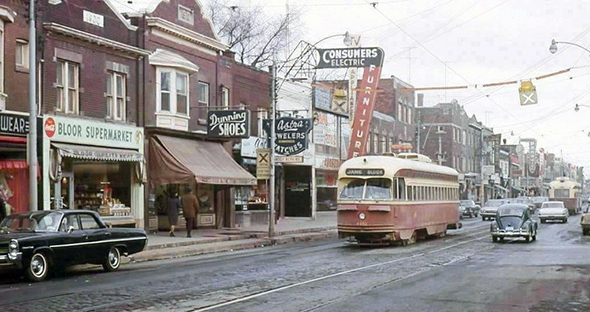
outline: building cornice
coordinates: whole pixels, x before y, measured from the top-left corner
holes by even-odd
[[[142,49],[116,41],[69,27],[62,25],[54,23],[45,23],[44,28],[49,31],[57,33],[65,36],[92,43],[96,45],[106,47],[115,50],[130,54],[141,57],[150,56],[150,51]]]
[[[147,17],[146,20],[149,27],[155,28],[187,41],[206,47],[217,52],[224,51],[228,49],[227,45],[217,40],[203,35],[191,30],[168,21],[161,18],[155,17]]]

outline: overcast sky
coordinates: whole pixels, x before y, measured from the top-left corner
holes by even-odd
[[[552,55],[548,49],[553,38],[559,41],[570,41],[590,48],[590,23],[588,17],[590,1],[572,0],[549,1],[535,0],[514,1],[499,0],[289,0],[289,5],[303,11],[301,38],[312,43],[327,36],[347,32],[361,34],[361,46],[381,46],[385,52],[383,77],[394,75],[419,87],[486,84],[500,81],[526,79],[573,67],[569,73],[533,82],[537,88],[539,104],[521,107],[519,103],[518,85],[511,85],[500,88],[473,88],[457,91],[425,91],[425,105],[430,106],[456,98],[470,115],[474,114],[511,143],[517,143],[519,138],[535,137],[538,141],[538,146],[579,165],[590,167],[590,107],[583,107],[576,113],[573,106],[577,103],[590,106],[590,54],[574,46],[558,45],[558,53]],[[269,14],[284,13],[287,0],[237,0],[232,3],[241,7],[261,3]],[[341,38],[334,38],[319,44],[322,48],[343,46]],[[378,2],[375,9],[368,2]]]

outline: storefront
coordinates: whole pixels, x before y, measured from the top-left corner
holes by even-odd
[[[144,134],[142,128],[120,123],[109,123],[86,119],[57,116],[45,116],[43,123],[43,195],[44,209],[86,209],[98,212],[106,222],[114,226],[130,226],[143,227],[145,167],[143,145]]]
[[[192,189],[199,201],[200,210],[195,221],[197,227],[213,227],[230,226],[234,217],[236,195],[243,199],[246,195],[241,193],[250,188],[257,185],[255,177],[239,165],[226,150],[222,143],[217,141],[207,141],[202,138],[183,133],[176,136],[172,133],[159,134],[156,130],[149,134],[149,158],[148,171],[150,186],[148,198],[149,205],[155,205],[155,212],[158,216],[159,230],[166,230],[165,202],[167,197],[184,195],[187,188]],[[180,217],[179,226],[184,227],[184,220]]]
[[[315,163],[316,169],[316,175],[317,209],[319,211],[328,211],[335,210],[337,207],[336,203],[337,197],[337,183],[338,170],[342,162],[340,159],[316,155],[316,159]]]
[[[27,136],[29,129],[29,119],[28,114],[20,113],[11,113],[1,112],[0,117],[0,195],[7,200],[7,213],[19,213],[29,211],[29,189],[28,166],[26,157],[27,153]]]

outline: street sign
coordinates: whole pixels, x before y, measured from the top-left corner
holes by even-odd
[[[303,163],[303,156],[276,156],[275,159],[276,162],[285,163]]]
[[[257,162],[256,173],[257,179],[261,180],[265,180],[270,178],[270,149],[257,149]]]
[[[521,82],[521,86],[519,89],[520,99],[520,103],[522,106],[527,105],[537,104],[538,102],[536,90],[536,88],[532,83],[531,81],[523,81]]]

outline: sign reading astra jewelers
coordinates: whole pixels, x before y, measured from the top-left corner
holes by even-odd
[[[319,53],[319,61],[316,67],[317,69],[334,68],[346,68],[367,67],[373,64],[382,63],[383,57],[383,50],[377,47],[365,48],[360,48],[345,48],[323,49],[316,49]]]
[[[209,137],[216,138],[249,138],[250,122],[250,113],[246,110],[221,110],[217,111],[208,111],[208,123],[207,132]]]
[[[120,148],[127,148],[138,149],[142,148],[143,142],[143,129],[135,126],[121,124],[96,121],[87,119],[56,116],[49,116],[45,115],[43,125],[43,132],[46,139],[57,142],[71,143]]]
[[[313,125],[312,119],[306,118],[281,117],[276,120],[275,139],[275,152],[280,155],[289,156],[299,154],[308,148],[308,137]],[[270,120],[264,120],[264,126],[268,134],[270,128]]]

